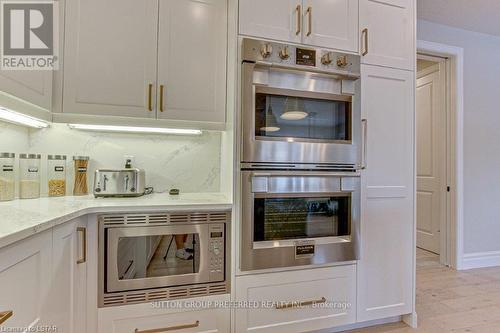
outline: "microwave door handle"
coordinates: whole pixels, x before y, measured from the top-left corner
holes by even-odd
[[[368,123],[367,119],[362,119],[362,154],[361,159],[362,157],[361,165],[361,169],[363,169],[363,170],[367,168],[367,143],[368,127]]]

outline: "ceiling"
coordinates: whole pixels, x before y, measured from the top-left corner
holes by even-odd
[[[418,18],[429,21],[473,31],[500,36],[500,0],[417,0],[417,4]]]

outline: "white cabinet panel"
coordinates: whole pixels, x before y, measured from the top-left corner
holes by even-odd
[[[302,5],[302,0],[239,0],[239,33],[243,35],[291,42],[300,43],[301,39],[303,10]]]
[[[358,0],[304,0],[304,8],[305,14],[303,26],[305,44],[342,50],[356,52],[358,51]],[[311,20],[311,30],[309,36],[309,20]],[[309,7],[311,12],[308,12]]]
[[[66,2],[66,17],[63,113],[153,118],[157,117],[154,111],[157,50],[156,40],[158,15],[158,0],[144,0],[139,3],[134,0],[74,0]],[[151,91],[151,112],[149,106],[150,89]]]
[[[53,71],[39,71],[25,70],[21,71],[5,70],[0,70],[0,92],[13,96],[35,105],[49,112],[52,108],[52,85]],[[3,95],[1,99],[5,98]],[[0,100],[0,105],[2,105]]]
[[[83,234],[86,230],[86,223],[83,218],[75,221],[68,222],[53,229],[53,252],[52,262],[53,264],[51,286],[51,314],[52,322],[57,325],[58,329],[62,332],[83,333],[87,332],[86,327],[86,262],[76,263],[86,257],[86,253],[83,253],[85,245],[82,243],[87,240]]]
[[[358,264],[358,321],[366,321],[411,313],[413,308],[414,240],[414,76],[412,72],[387,68],[363,65],[361,70],[362,78],[362,117],[367,120],[367,167],[362,173],[361,255]]]
[[[226,65],[227,43],[227,0],[170,0],[160,2],[160,12],[158,54],[158,118],[177,120],[215,122],[225,123],[226,95]]]
[[[355,265],[305,270],[236,277],[236,301],[243,302],[258,303],[258,308],[236,309],[236,332],[248,332],[271,333],[283,332],[289,333],[316,330],[354,323],[355,319],[355,307],[356,289],[355,278],[356,272]],[[318,302],[318,304],[311,306],[284,308],[275,308],[279,304],[285,304],[290,302]]]
[[[362,57],[362,63],[410,70],[414,70],[415,64],[415,47],[414,14],[415,0],[360,0],[359,18],[361,32],[366,28],[366,33],[361,33],[361,52],[367,54]]]
[[[47,231],[0,250],[0,312],[12,310],[14,315],[3,324],[1,328],[34,327],[41,325],[52,325],[49,317],[51,302],[50,295],[52,231]]]

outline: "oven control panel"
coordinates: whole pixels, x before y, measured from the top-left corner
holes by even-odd
[[[307,46],[292,45],[260,40],[245,38],[243,41],[243,60],[255,62],[260,61],[271,63],[289,65],[297,65],[305,69],[312,67],[323,70],[329,70],[344,71],[348,73],[360,73],[360,55],[344,53]]]
[[[224,280],[225,268],[225,235],[224,224],[209,224],[209,262],[210,280],[211,282]]]

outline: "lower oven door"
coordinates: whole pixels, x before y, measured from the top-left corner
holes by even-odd
[[[209,228],[208,224],[195,224],[189,225],[146,227],[112,227],[106,229],[107,246],[106,284],[105,288],[107,292],[114,292],[183,285],[209,282],[210,275],[209,270],[208,245]]]
[[[360,177],[354,174],[274,171],[269,173],[257,171],[243,171],[242,190],[242,236],[241,271],[282,267],[325,264],[329,263],[356,260],[358,253],[357,246],[359,217],[360,213]]]

